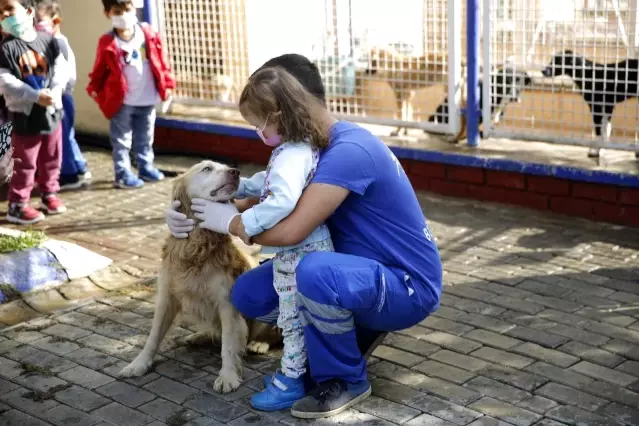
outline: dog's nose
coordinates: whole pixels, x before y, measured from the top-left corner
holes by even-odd
[[[229,175],[236,178],[240,176],[240,170],[238,169],[229,169],[228,172]]]

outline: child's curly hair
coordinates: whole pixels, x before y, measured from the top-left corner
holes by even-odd
[[[308,141],[311,145],[320,149],[325,148],[329,143],[328,133],[322,129],[322,126],[311,116],[312,106],[321,106],[320,102],[316,97],[306,90],[302,84],[282,67],[268,67],[256,71],[250,78],[241,94],[239,102],[240,111],[245,118],[248,114],[265,119],[272,123],[278,122],[278,132],[284,141]]]

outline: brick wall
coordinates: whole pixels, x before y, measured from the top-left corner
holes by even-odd
[[[639,226],[639,189],[613,185],[588,183],[552,177],[494,170],[480,168],[404,159],[399,159],[416,190],[423,190],[438,194],[520,206],[533,209],[580,217],[592,220],[635,226]],[[260,164],[267,164],[271,149],[258,141],[244,138],[171,128],[157,127],[155,145],[158,149],[213,156]]]

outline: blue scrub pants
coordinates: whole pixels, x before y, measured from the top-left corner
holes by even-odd
[[[300,262],[296,270],[299,311],[305,323],[304,333],[311,376],[317,382],[338,378],[355,383],[366,379],[366,364],[357,344],[356,327],[380,331],[395,331],[411,327],[422,321],[437,307],[439,302],[428,291],[413,287],[412,282],[403,271],[387,267],[373,260],[346,254],[318,252],[306,255]],[[273,267],[270,261],[238,277],[232,292],[232,304],[246,317],[269,323],[276,323],[278,315],[278,296],[273,286]]]

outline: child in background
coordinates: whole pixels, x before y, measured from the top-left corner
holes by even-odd
[[[135,8],[131,0],[102,0],[105,16],[111,20],[114,29],[102,36],[99,41],[94,65],[87,90],[89,94],[98,104],[102,112],[110,121],[110,136],[113,152],[115,179],[115,186],[121,188],[141,188],[145,181],[153,182],[163,180],[165,176],[153,166],[154,154],[152,147],[156,114],[155,106],[169,98],[175,86],[175,81],[165,58],[161,40],[156,32],[148,24],[138,24]],[[131,171],[129,153],[132,149],[135,155],[139,176],[134,175]]]
[[[61,8],[57,0],[39,0],[36,10],[36,30],[52,35],[59,43],[62,55],[68,63],[69,77],[69,83],[62,97],[63,110],[62,127],[63,139],[61,175],[59,180],[61,190],[76,189],[89,184],[92,176],[87,167],[87,163],[81,152],[76,139],[74,126],[75,116],[75,106],[72,93],[77,81],[76,64],[75,56],[67,38],[60,32],[61,15],[60,17]]]
[[[66,62],[60,53],[59,44],[49,35],[34,30],[35,0],[0,0],[0,24],[6,37],[0,47],[0,95],[4,96],[10,120],[13,125],[12,140],[15,160],[13,177],[9,184],[7,220],[12,223],[31,224],[44,220],[44,214],[31,206],[29,202],[37,168],[39,189],[42,199],[42,210],[51,215],[65,212],[66,208],[58,196],[62,138],[61,124],[62,108],[62,94],[69,82]]]

